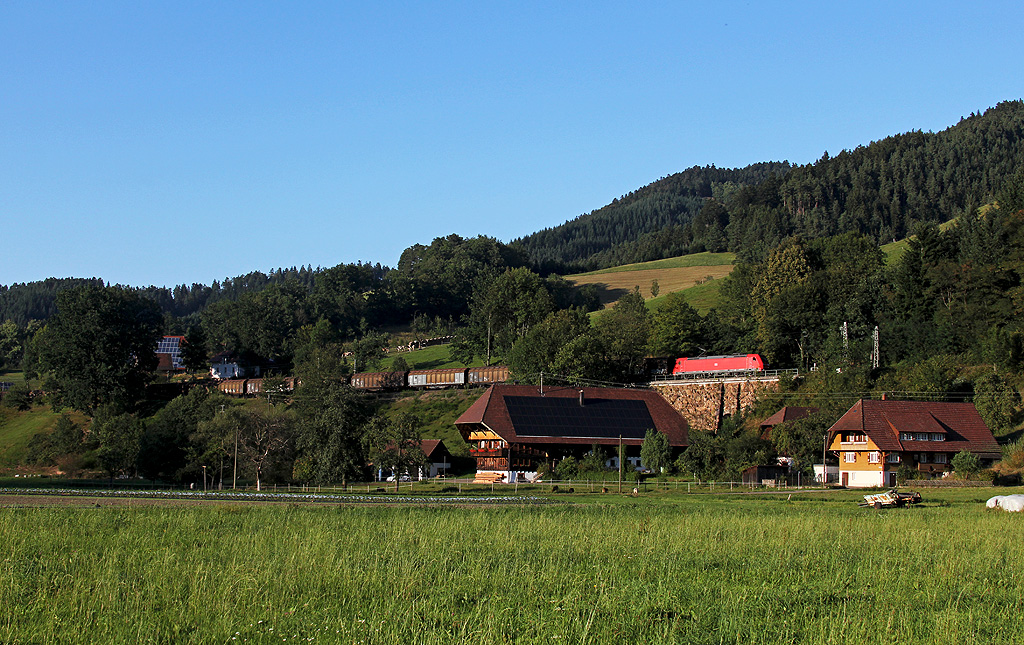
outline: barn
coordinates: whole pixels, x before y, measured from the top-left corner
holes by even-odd
[[[540,464],[554,465],[567,456],[582,457],[595,445],[607,447],[614,454],[621,443],[631,466],[640,469],[640,450],[647,431],[653,429],[665,434],[674,453],[680,452],[688,445],[687,421],[656,392],[643,389],[533,386],[529,385],[495,384],[456,420],[455,424],[463,438],[471,444],[470,456],[476,459],[477,479],[509,482],[535,480]]]

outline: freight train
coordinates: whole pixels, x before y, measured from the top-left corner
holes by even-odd
[[[505,383],[509,378],[509,369],[505,366],[490,366],[485,367],[376,372],[365,372],[353,374],[348,382],[355,390],[375,392],[407,388],[418,389],[435,389],[474,386],[484,386],[496,383]],[[235,397],[256,397],[267,393],[262,377],[248,379],[230,379],[222,380],[217,383],[217,388],[221,393]],[[278,392],[291,392],[295,385],[294,378],[284,378]]]
[[[504,366],[396,371],[364,372],[353,374],[348,381],[355,390],[377,392],[404,389],[436,389],[481,386],[507,382],[509,378],[509,368]],[[672,377],[706,377],[756,374],[765,370],[764,362],[758,354],[677,358],[671,371]],[[234,397],[254,397],[266,394],[263,378],[229,379],[219,381],[217,387],[220,392]],[[672,359],[650,359],[646,369],[650,378],[663,378],[667,369],[666,362]],[[294,389],[294,378],[284,378],[279,391],[290,392]]]

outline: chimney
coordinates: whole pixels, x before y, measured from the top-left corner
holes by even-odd
[[[581,407],[583,407],[585,402],[584,397],[584,390],[580,388],[579,393],[579,403]]]
[[[884,401],[888,400],[885,392],[882,392],[881,396],[881,400]]]

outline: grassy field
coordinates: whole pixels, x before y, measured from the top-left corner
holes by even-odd
[[[892,265],[898,260],[909,247],[909,238],[905,238],[905,239],[894,241],[884,245],[881,248],[884,255],[884,260],[887,265]]]
[[[436,345],[413,351],[389,354],[383,361],[381,369],[389,370],[395,358],[400,356],[409,364],[412,369],[427,369],[460,368],[466,367],[466,365],[451,360],[449,354],[449,345]],[[483,365],[483,359],[478,359],[479,365]]]
[[[698,285],[711,276],[713,283],[732,272],[732,264],[718,264],[708,266],[704,265],[650,269],[632,269],[564,276],[573,286],[596,285],[602,306],[608,307],[638,286],[644,298],[648,299],[652,298],[650,290],[652,281],[657,281],[659,294],[669,294],[676,291],[688,290]]]
[[[709,266],[723,266],[732,265],[736,258],[736,254],[730,252],[716,253],[705,252],[646,262],[618,266],[572,276],[568,278],[635,271],[644,271]]]
[[[882,512],[856,507],[854,493],[777,496],[578,496],[574,502],[516,507],[372,507],[302,504],[259,506],[123,507],[27,508],[2,511],[0,520],[0,641],[7,643],[230,643],[235,642],[494,643],[1015,643],[1024,631],[1024,517],[983,508],[990,490],[928,492],[923,506]]]
[[[19,370],[0,370],[0,381],[11,383],[24,384],[26,381],[23,371]]]
[[[682,290],[683,298],[702,315],[706,315],[710,309],[719,305],[720,299],[720,292],[723,282],[720,278]],[[660,295],[657,297],[646,301],[647,308],[655,312],[665,300],[666,295]]]
[[[455,420],[477,400],[484,392],[484,387],[464,390],[427,391],[387,404],[389,413],[408,412],[416,415],[422,422],[421,429],[425,437],[442,439],[452,455],[467,457],[469,448],[454,425]]]
[[[51,410],[49,406],[35,405],[30,411],[19,412],[0,406],[0,465],[9,467],[23,462],[26,456],[29,443],[33,436],[39,433],[51,431],[59,416]],[[82,423],[85,418],[80,414],[73,414],[75,422]]]

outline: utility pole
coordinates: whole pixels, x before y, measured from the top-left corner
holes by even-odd
[[[622,436],[621,433],[619,437],[618,472],[618,493],[621,494],[622,481],[623,463],[622,463],[624,458],[622,442]]]
[[[828,431],[826,431],[824,435],[823,441],[822,476],[822,487],[825,488],[826,487],[827,479],[826,454],[827,448]]]

